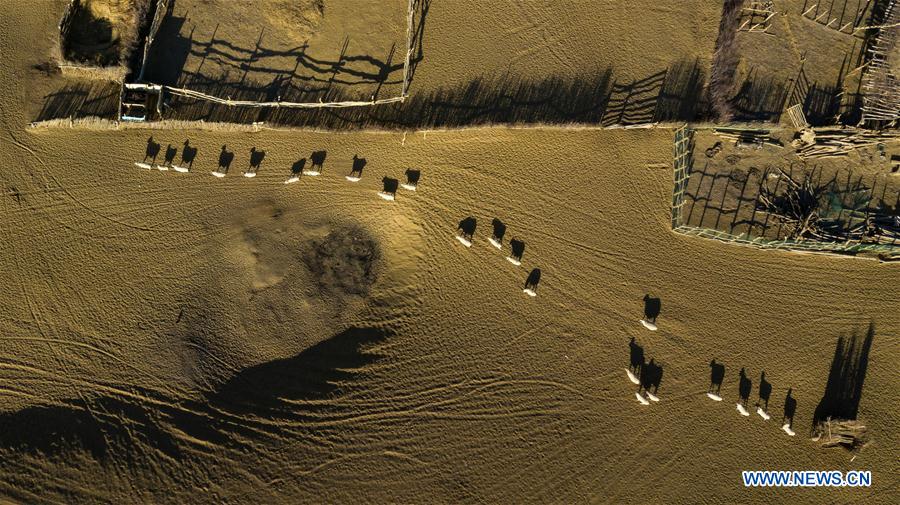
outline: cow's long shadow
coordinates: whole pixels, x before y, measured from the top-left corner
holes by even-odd
[[[361,372],[380,357],[367,349],[388,338],[391,332],[378,328],[364,327],[348,329],[289,358],[275,360],[245,369],[194,401],[169,398],[155,392],[131,388],[127,394],[107,395],[85,399],[70,399],[53,406],[35,406],[0,415],[0,452],[58,455],[81,450],[101,461],[115,457],[139,458],[148,445],[176,459],[183,455],[184,438],[175,433],[185,433],[199,441],[236,446],[282,431],[289,422],[302,422],[314,407],[306,403],[312,400],[322,400],[338,394]]]
[[[633,372],[636,377],[640,377],[641,369],[645,362],[644,355],[644,351],[643,347],[639,345],[634,337],[631,337],[629,344],[629,349],[630,361],[629,370]]]

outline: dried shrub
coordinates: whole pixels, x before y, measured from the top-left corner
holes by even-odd
[[[313,240],[304,256],[304,260],[321,290],[328,293],[359,295],[365,295],[377,277],[377,265],[380,255],[377,242],[365,231],[359,227],[345,226],[330,231],[325,237]]]

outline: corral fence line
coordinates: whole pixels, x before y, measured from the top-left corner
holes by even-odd
[[[64,60],[65,54],[65,41],[67,40],[71,26],[72,18],[74,13],[77,0],[71,0],[67,6],[59,23],[59,34],[58,47],[61,61]]]
[[[103,131],[125,129],[142,129],[161,130],[174,129],[183,130],[192,129],[208,131],[230,131],[253,132],[268,131],[295,132],[299,131],[332,134],[335,130],[324,128],[283,126],[265,122],[241,123],[198,120],[179,120],[167,119],[146,123],[139,123],[123,121],[96,116],[87,116],[78,118],[60,118],[34,121],[29,123],[28,128],[37,129],[66,128],[76,128]],[[369,128],[363,131],[369,134],[421,134],[425,135],[494,129],[501,127],[508,130],[543,130],[586,131],[649,129],[674,129],[682,124],[656,123],[629,125],[600,126],[594,123],[549,124],[537,123],[520,125],[493,124],[459,127],[435,128],[417,128],[401,130],[386,128]],[[129,86],[144,86],[131,84]]]
[[[864,99],[862,110],[862,119],[864,123],[892,122],[900,119],[900,81],[893,75],[892,66],[900,63],[890,61],[892,56],[897,59],[896,45],[900,36],[900,7],[897,0],[892,0],[886,7],[883,26],[871,27],[879,29],[871,50],[871,56],[869,64],[864,73],[862,86]]]
[[[674,189],[673,194],[671,219],[673,228],[677,228],[681,224],[683,211],[684,199],[684,194],[690,175],[692,165],[693,141],[693,130],[684,125],[675,131],[674,154]]]
[[[737,31],[758,32],[763,32],[768,33],[769,21],[777,14],[773,0],[765,0],[761,1],[750,1],[748,6],[742,8],[742,17],[747,19],[737,28]]]
[[[694,130],[686,124],[675,130],[674,145],[672,216],[671,222],[673,231],[684,235],[720,241],[725,243],[765,249],[771,249],[801,252],[843,255],[865,253],[875,254],[881,259],[889,261],[900,260],[900,247],[888,244],[869,244],[849,241],[840,243],[808,240],[778,239],[767,239],[763,237],[753,237],[748,233],[737,235],[719,230],[688,225],[683,222],[683,209],[685,193],[693,165]],[[750,130],[751,133],[759,130]]]
[[[411,60],[411,56],[414,42],[413,41],[414,4],[415,0],[408,0],[407,19],[407,51],[403,71],[403,81],[401,89],[401,98],[404,99],[408,96],[409,74]]]
[[[895,247],[883,244],[839,243],[832,244],[824,242],[800,241],[787,239],[777,240],[766,239],[759,237],[753,238],[746,235],[737,235],[719,230],[682,225],[672,229],[677,233],[725,242],[731,244],[767,249],[773,249],[799,252],[826,253],[846,255],[866,252],[880,254],[889,260],[900,259],[900,251]]]
[[[224,99],[203,93],[183,88],[172,87],[159,84],[159,88],[170,94],[192,98],[205,100],[216,103],[229,106],[262,107],[309,108],[332,107],[338,108],[343,107],[350,107],[400,102],[404,101],[406,97],[402,96],[368,101],[312,102],[286,102],[282,101],[268,102],[247,101]]]
[[[801,16],[823,26],[845,34],[860,38],[865,38],[860,29],[865,20],[865,14],[870,12],[873,0],[860,0],[855,7],[848,8],[849,0],[845,0],[843,4],[838,4],[833,0],[829,2],[824,0],[805,0],[802,7]]]
[[[140,71],[139,72],[138,81],[142,81],[144,75],[150,48],[158,32],[160,26],[163,20],[168,13],[171,6],[171,0],[158,0],[156,4],[156,8],[154,12],[154,17],[152,21],[145,41]]]
[[[414,14],[418,0],[408,0],[406,33],[407,49],[403,67],[403,76],[400,96],[362,101],[306,102],[233,100],[229,98],[222,98],[190,89],[142,82],[150,51],[161,24],[172,7],[172,0],[158,0],[152,23],[145,41],[142,62],[137,82],[125,84],[123,88],[123,97],[125,88],[132,90],[151,90],[159,94],[158,103],[162,101],[166,93],[187,98],[206,101],[227,106],[265,108],[293,108],[304,109],[360,107],[403,102],[407,99],[410,81],[410,69],[414,47]],[[126,120],[145,120],[146,118],[124,116]],[[120,103],[119,120],[123,118]],[[158,113],[163,112],[157,108]]]

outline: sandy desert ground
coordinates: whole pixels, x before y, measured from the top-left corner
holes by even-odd
[[[22,43],[56,23],[41,6],[0,1],[0,178],[3,183],[0,270],[7,289],[0,292],[0,496],[13,502],[305,503],[895,503],[898,495],[900,318],[898,265],[851,258],[762,251],[673,234],[670,225],[673,132],[669,129],[491,128],[446,131],[374,132],[136,130],[27,129],[32,105],[45,85],[26,80],[43,49]],[[822,397],[838,337],[863,334],[875,329],[859,413],[874,441],[854,458],[842,449],[822,449],[808,438],[815,407]],[[670,39],[714,41],[716,21],[667,6],[629,13],[610,4],[601,7],[642,29],[612,50],[609,61],[640,76],[668,59],[653,51],[695,51]],[[513,19],[499,40],[474,23],[443,24],[435,14],[428,33],[457,41],[432,47],[416,74],[426,83],[440,75],[463,79],[479,72],[458,55],[510,62],[522,45]],[[872,488],[745,489],[739,472],[749,469],[871,469]],[[632,336],[663,369],[659,404],[638,405],[626,373]],[[769,422],[735,412],[740,368],[756,383],[762,370],[773,387]],[[150,136],[163,147],[198,149],[190,174],[138,170]],[[515,67],[522,74],[563,71],[584,64],[580,42],[559,55]],[[526,243],[521,267],[513,266],[487,240],[495,217],[507,224],[506,238]],[[401,179],[409,168],[422,171],[417,191],[400,190],[392,203],[377,197],[384,177]],[[325,149],[323,175],[284,184],[297,160]],[[649,332],[638,323],[645,293],[663,300],[658,332]],[[705,398],[711,358],[727,366],[721,404]],[[640,24],[656,15],[696,20],[685,36]],[[793,438],[779,430],[783,400],[789,388],[797,402]],[[459,223],[470,216],[478,222],[471,249],[453,239]],[[222,147],[235,156],[226,178],[212,177]],[[534,267],[542,271],[537,298],[522,294],[524,281]],[[435,12],[481,13],[458,2],[433,2]],[[346,181],[354,155],[368,160],[359,183]],[[266,152],[255,178],[244,178],[252,149]]]

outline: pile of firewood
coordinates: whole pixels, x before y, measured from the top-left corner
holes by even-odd
[[[813,431],[813,441],[817,441],[824,447],[842,447],[853,452],[857,452],[863,448],[871,442],[867,432],[867,427],[857,420],[833,420],[829,418],[826,420],[816,425]]]
[[[712,130],[714,134],[727,140],[732,141],[737,145],[760,147],[767,145],[778,147],[783,147],[783,144],[777,139],[772,137],[769,130],[741,129],[739,128],[719,127]]]
[[[867,147],[875,147],[879,144],[900,139],[900,131],[876,131],[851,128],[814,129],[814,142],[799,146],[796,154],[802,158],[816,158],[838,156],[845,156],[854,150]]]

